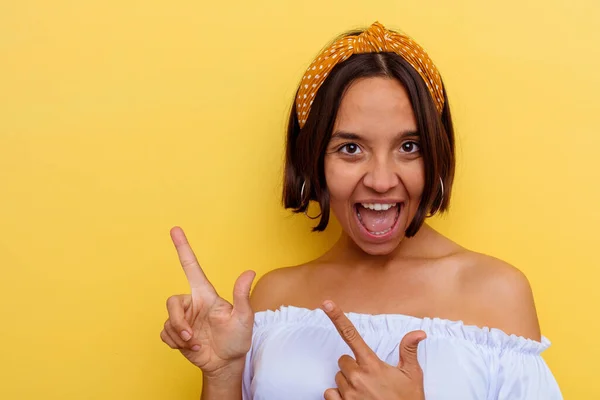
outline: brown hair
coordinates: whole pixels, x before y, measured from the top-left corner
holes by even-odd
[[[287,132],[283,192],[283,201],[284,207],[298,213],[307,211],[310,200],[318,201],[321,211],[320,221],[313,231],[323,231],[327,227],[330,215],[329,204],[329,196],[324,173],[324,158],[342,98],[349,85],[357,79],[371,77],[387,77],[399,81],[405,88],[409,96],[416,119],[421,140],[420,145],[425,167],[425,185],[418,210],[405,233],[407,237],[415,236],[429,213],[448,210],[455,169],[454,132],[445,88],[443,88],[444,98],[444,106],[441,115],[437,110],[431,95],[422,78],[414,68],[400,56],[394,53],[368,53],[352,55],[345,61],[335,66],[315,95],[311,111],[303,128],[299,126],[295,101],[290,112]],[[361,33],[354,31],[345,35],[355,35]]]

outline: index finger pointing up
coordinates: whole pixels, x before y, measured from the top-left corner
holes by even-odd
[[[183,231],[180,227],[175,227],[171,229],[170,233],[173,243],[175,246],[179,257],[180,263],[185,273],[191,288],[201,288],[206,289],[207,287],[214,290],[213,285],[209,282],[201,268],[193,251]]]
[[[331,301],[326,301],[323,305],[324,311],[331,320],[342,338],[348,345],[354,354],[358,364],[363,364],[369,362],[376,356],[375,354],[360,335],[354,325],[337,305]]]

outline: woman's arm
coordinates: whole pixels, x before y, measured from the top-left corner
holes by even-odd
[[[203,379],[201,400],[242,400],[242,383],[244,368],[244,363],[240,361],[240,363],[228,366],[227,370],[219,371],[219,373],[210,375],[203,374]]]

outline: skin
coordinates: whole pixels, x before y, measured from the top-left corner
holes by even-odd
[[[402,363],[395,368],[383,363],[366,345],[341,310],[370,314],[398,314],[463,321],[467,325],[490,327],[538,341],[541,336],[530,284],[519,270],[498,259],[463,248],[425,224],[414,237],[406,238],[404,232],[415,215],[424,188],[424,166],[419,149],[415,118],[407,93],[401,84],[392,79],[378,77],[356,80],[348,89],[343,97],[325,158],[325,175],[331,198],[331,210],[343,229],[337,244],[319,258],[306,264],[274,270],[263,276],[249,296],[254,274],[247,271],[240,276],[234,288],[234,305],[229,304],[218,295],[204,274],[180,228],[174,228],[171,235],[190,285],[191,295],[172,296],[167,302],[169,317],[161,334],[162,340],[203,370],[203,399],[241,399],[239,385],[231,385],[232,379],[241,382],[245,353],[250,343],[253,312],[278,309],[282,304],[314,309],[334,301],[332,310],[323,309],[354,353],[354,357],[346,356],[337,361],[341,371],[336,376],[337,387],[324,392],[325,399],[378,399],[423,400],[422,372],[416,360],[417,344],[426,334],[418,330],[407,334],[400,347]],[[403,204],[399,217],[399,229],[385,240],[375,240],[362,232],[356,217],[355,203],[377,199],[393,199]]]
[[[341,224],[344,234],[338,246],[346,250],[351,249],[357,253],[369,256],[388,255],[400,251],[405,229],[408,227],[418,208],[424,184],[424,167],[418,144],[417,125],[410,101],[403,87],[395,80],[378,78],[356,80],[349,88],[341,104],[326,153],[324,164],[326,181],[330,194],[331,210]],[[396,235],[382,243],[374,243],[364,239],[360,232],[360,225],[356,219],[355,204],[359,202],[373,202],[382,198],[404,203],[405,208],[400,215],[400,225],[403,229],[398,229]]]
[[[541,336],[531,289],[526,277],[516,268],[496,258],[468,250],[450,240],[426,224],[412,238],[405,238],[404,233],[417,210],[424,184],[424,166],[420,156],[409,143],[418,141],[408,133],[416,131],[416,123],[408,95],[402,85],[395,80],[377,77],[358,80],[350,86],[342,100],[325,160],[325,174],[331,198],[331,209],[344,230],[335,245],[321,257],[306,264],[274,270],[263,276],[254,289],[251,301],[255,312],[271,309],[288,304],[311,309],[318,308],[325,299],[333,299],[344,310],[360,313],[377,314],[387,313],[455,320],[461,320],[470,325],[493,327],[506,332],[539,341]],[[370,243],[360,232],[353,205],[365,198],[398,198],[406,202],[398,219],[403,228],[384,243]],[[353,133],[360,138],[352,140],[335,138],[337,132]],[[350,143],[356,145],[344,148],[342,153],[335,150]],[[348,150],[358,155],[348,156]]]

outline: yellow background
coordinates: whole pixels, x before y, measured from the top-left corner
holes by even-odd
[[[525,271],[533,286],[544,335],[554,343],[545,355],[567,399],[599,399],[600,270],[598,260],[600,141],[600,4],[597,0],[561,1],[404,1],[324,0],[228,2],[147,0],[64,1],[2,0],[0,14],[0,399],[197,399],[201,374],[159,340],[168,295],[188,291],[167,232],[174,225],[183,225],[207,273],[224,296],[229,299],[234,278],[245,268],[255,268],[260,275],[271,269],[310,260],[333,243],[338,227],[320,235],[309,233],[310,221],[282,210],[279,200],[285,119],[299,78],[318,50],[339,32],[378,21],[411,34],[430,52],[446,80],[458,134],[458,170],[452,213],[432,224],[467,247],[503,258]]]

